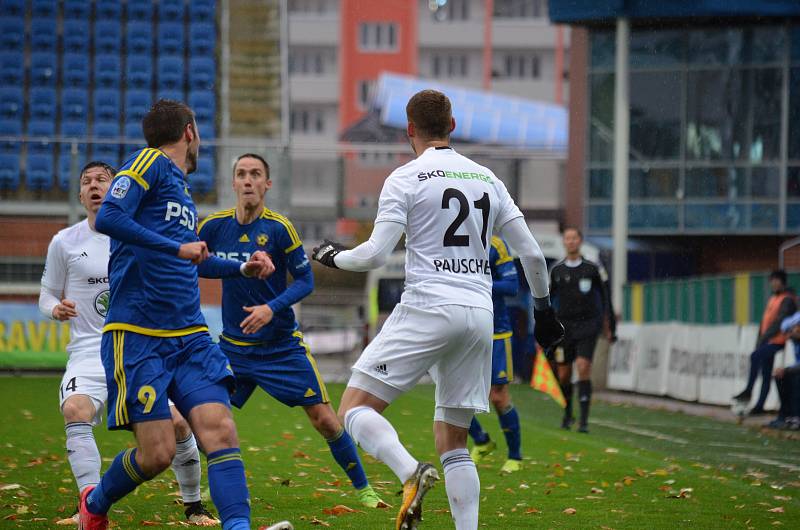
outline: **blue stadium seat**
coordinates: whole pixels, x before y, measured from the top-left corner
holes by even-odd
[[[156,100],[163,99],[168,99],[177,101],[181,101],[185,102],[185,98],[184,94],[182,90],[172,89],[159,89],[158,91]]]
[[[182,55],[184,52],[184,27],[182,23],[164,22],[158,24],[158,48],[159,54],[170,55]]]
[[[153,48],[153,26],[151,22],[146,22],[137,21],[133,22],[129,22],[127,26],[126,43],[128,54],[150,55]]]
[[[61,91],[61,113],[62,119],[69,120],[75,120],[84,119],[89,114],[88,95],[88,90],[77,88],[66,88]]]
[[[189,85],[192,90],[208,90],[213,89],[216,79],[216,65],[214,59],[209,57],[196,57],[194,56],[189,59],[189,67],[188,71],[189,77]]]
[[[121,40],[122,28],[118,20],[102,20],[94,23],[94,46],[95,54],[119,54],[121,47]]]
[[[121,69],[120,56],[116,54],[104,54],[102,55],[96,55],[94,59],[94,81],[96,86],[109,87],[120,87]]]
[[[57,116],[56,107],[56,92],[54,88],[44,87],[35,87],[30,90],[28,95],[30,120],[55,120]]]
[[[158,16],[160,20],[171,20],[182,21],[184,17],[184,0],[160,0],[158,4],[158,10],[159,8]]]
[[[24,20],[16,17],[3,17],[0,21],[0,51],[9,51],[22,52],[24,45]]]
[[[69,189],[69,181],[72,174],[72,157],[69,145],[62,145],[61,151],[58,158],[58,174],[57,179],[59,187],[65,191]],[[85,151],[84,153],[79,152],[77,158],[77,174],[86,163]],[[79,175],[75,174],[75,179],[77,179]]]
[[[2,119],[0,122],[0,129],[3,135],[14,136],[22,136],[22,121],[19,119]],[[13,153],[17,154],[20,152],[22,143],[19,141],[0,141],[0,152],[9,154]]]
[[[215,94],[211,91],[199,91],[195,90],[189,92],[188,99],[189,106],[194,110],[198,124],[202,122],[207,123],[213,122],[216,109]]]
[[[95,2],[95,16],[96,20],[121,20],[122,14],[122,6],[120,0],[104,0]]]
[[[0,0],[0,12],[2,12],[4,16],[13,17],[11,16],[20,17],[24,17],[26,8],[25,4],[25,0]]]
[[[88,135],[88,126],[85,118],[82,120],[74,120],[66,121],[62,120],[60,127],[60,136],[68,138],[86,138]],[[79,152],[84,153],[86,152],[86,143],[80,142],[78,145]],[[62,152],[65,149],[70,149],[70,143],[61,143]]]
[[[216,0],[193,0],[189,6],[189,14],[191,22],[213,22],[215,18],[215,14]]]
[[[24,112],[24,97],[22,87],[16,86],[5,86],[0,88],[0,118],[7,119],[13,119],[22,121]]]
[[[19,187],[20,179],[20,158],[18,154],[0,154],[0,189],[9,190],[7,189],[15,190]]]
[[[152,0],[129,0],[126,2],[127,16],[128,21],[148,21],[153,19],[153,4]]]
[[[140,123],[146,112],[148,111],[152,104],[151,92],[148,90],[127,90],[125,96],[125,122],[135,122],[141,126]]]
[[[53,162],[53,153],[29,153],[27,158],[26,171],[26,188],[33,190],[40,190],[45,191],[52,188],[54,171]]]
[[[91,15],[91,8],[92,2],[85,0],[64,0],[64,19],[83,20],[89,21]]]
[[[119,120],[121,114],[120,105],[120,92],[116,89],[98,89],[94,91],[94,120]]]
[[[216,45],[216,30],[213,23],[198,23],[191,24],[189,29],[190,39],[189,39],[191,54],[199,56],[204,55],[211,56],[215,53]]]
[[[65,53],[79,53],[88,54],[89,48],[90,29],[88,20],[64,20],[63,25],[63,45]]]
[[[36,52],[31,54],[30,69],[30,84],[36,86],[55,86],[57,79],[57,55],[53,52]]]
[[[5,85],[21,85],[24,80],[24,61],[21,53],[17,52],[2,52],[0,55],[0,84]]]
[[[46,153],[52,155],[54,147],[52,142],[52,138],[55,134],[54,120],[33,120],[28,123],[27,135],[35,138],[28,141],[28,153]]]
[[[57,22],[55,18],[34,18],[31,22],[30,41],[32,51],[55,51],[57,44],[57,34],[55,30],[57,26]]]
[[[157,85],[159,89],[176,90],[182,90],[184,83],[184,65],[183,58],[179,56],[159,56],[157,66]]]
[[[143,140],[143,135],[141,123],[141,119],[137,121],[127,121],[124,125],[124,136],[129,139]]]
[[[100,143],[92,144],[92,158],[103,161],[111,165],[116,167],[119,163],[120,144],[115,143],[111,144]],[[93,136],[99,139],[110,139],[120,137],[120,124],[116,121],[103,121],[99,122],[95,121],[93,128]]]
[[[90,74],[89,69],[88,58],[85,54],[71,53],[66,53],[62,59],[62,80],[64,87],[79,87],[84,88],[88,87]]]
[[[58,6],[58,0],[31,0],[31,12],[34,18],[48,18],[53,19],[57,16]]]
[[[213,122],[198,122],[198,127],[200,135],[201,141],[206,140],[212,140],[216,138],[215,130],[215,126]]]
[[[213,157],[201,157],[198,161],[198,166],[195,172],[188,177],[192,191],[196,193],[204,194],[214,189],[214,175],[215,167]]]
[[[151,87],[152,79],[152,58],[148,55],[129,55],[126,60],[126,83],[128,88],[138,88],[142,89]]]

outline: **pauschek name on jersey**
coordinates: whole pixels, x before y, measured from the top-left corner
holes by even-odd
[[[485,182],[491,182],[492,178],[490,176],[480,173],[470,172],[464,171],[464,172],[444,170],[434,170],[430,171],[418,172],[418,181],[424,181],[433,178],[445,178],[467,180],[479,180]]]
[[[467,274],[475,274],[482,273],[487,275],[491,275],[491,269],[489,260],[473,258],[446,258],[444,259],[434,259],[433,262],[437,272],[445,272]]]

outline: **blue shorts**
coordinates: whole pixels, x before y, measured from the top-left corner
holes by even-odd
[[[197,405],[214,402],[229,405],[229,392],[233,389],[234,379],[227,359],[205,331],[177,337],[159,337],[139,334],[132,331],[115,331],[104,332],[102,339],[101,356],[105,371],[108,390],[107,416],[109,429],[130,429],[132,424],[171,418],[168,398],[172,400],[183,416],[188,417],[189,411]]]
[[[256,388],[260,387],[275,399],[288,406],[309,406],[330,401],[327,390],[308,347],[300,332],[294,332],[291,337],[270,342],[249,344],[222,336],[220,340],[220,347],[228,358],[236,379],[236,387],[230,402],[240,408],[244,405]]]
[[[492,376],[491,385],[506,385],[513,380],[512,337],[513,333],[509,331],[510,332],[496,333],[493,336],[492,369]]]

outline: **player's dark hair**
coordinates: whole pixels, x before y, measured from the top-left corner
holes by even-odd
[[[233,167],[235,176],[235,169],[238,163],[244,158],[253,158],[259,160],[263,165],[265,169],[266,173],[266,177],[269,181],[270,177],[270,167],[266,160],[261,156],[257,154],[253,153],[246,153],[239,156],[235,161]]]
[[[107,172],[112,179],[116,175],[117,171],[115,168],[104,162],[95,160],[87,163],[81,170],[79,176],[79,181],[87,171],[93,168],[100,168]]]
[[[566,233],[566,232],[570,230],[575,231],[581,240],[583,240],[583,236],[582,232],[578,227],[574,226],[565,226],[562,231],[562,235]]]
[[[415,127],[420,137],[428,139],[447,139],[451,131],[452,115],[451,103],[448,97],[441,92],[429,88],[416,93],[409,101],[406,107],[407,118]]]
[[[784,270],[780,269],[771,272],[769,276],[769,279],[777,279],[781,281],[783,285],[786,285],[788,280],[787,275],[787,274]]]
[[[185,103],[175,100],[161,99],[154,103],[142,120],[142,128],[145,139],[149,147],[156,148],[177,142],[183,135],[186,125],[195,123],[195,114]]]

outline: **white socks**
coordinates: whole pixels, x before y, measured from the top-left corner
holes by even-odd
[[[84,422],[67,423],[65,427],[66,435],[66,446],[68,459],[79,490],[83,491],[87,486],[93,486],[98,484],[100,480],[101,458],[94,438],[92,425]]]
[[[445,479],[445,486],[450,506],[450,510],[455,523],[456,530],[476,530],[478,526],[478,520],[480,493],[480,482],[476,467],[466,448],[449,451],[441,455],[440,459],[443,466]]]
[[[184,504],[200,501],[200,484],[201,472],[199,451],[193,434],[184,440],[176,442],[176,451],[175,456],[172,461],[172,468],[175,474],[183,500]]]
[[[345,428],[350,435],[363,450],[384,463],[391,468],[398,478],[403,483],[413,475],[419,462],[412,457],[401,443],[394,428],[387,420],[371,407],[359,406],[347,411],[345,418]]]

